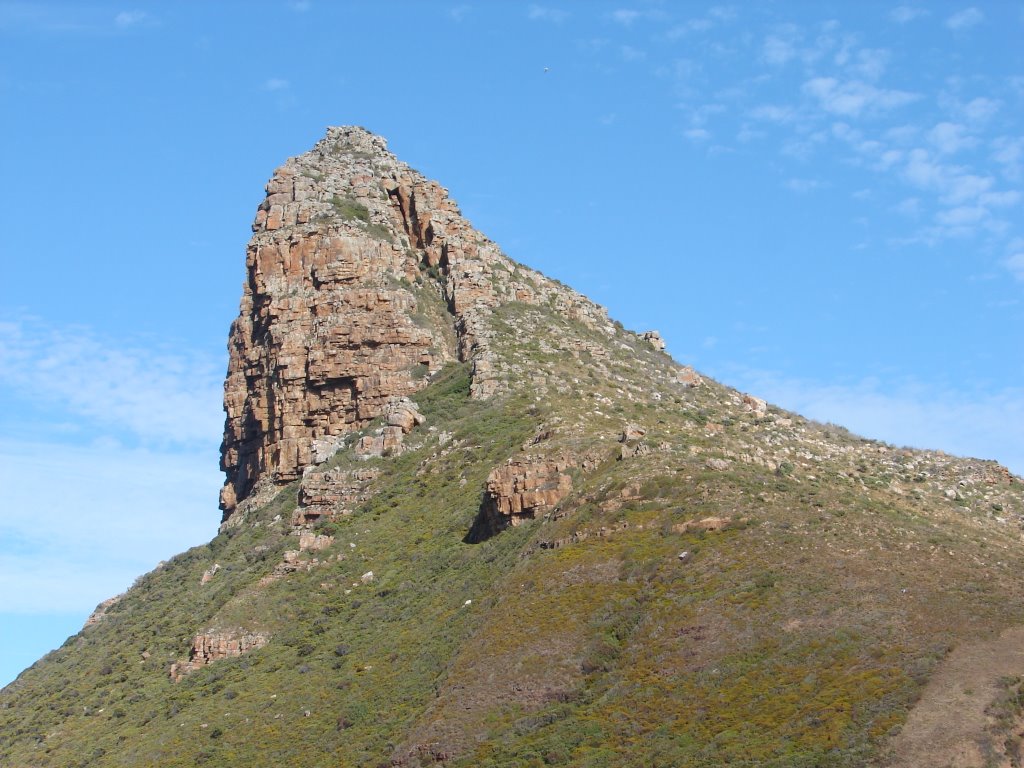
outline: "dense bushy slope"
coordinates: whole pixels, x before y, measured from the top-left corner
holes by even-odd
[[[484,276],[500,299],[457,307],[455,260],[425,258],[427,244],[381,217],[414,266],[393,287],[413,297],[418,324],[453,349],[410,380],[418,418],[388,451],[373,450],[373,440],[390,421],[387,410],[347,426],[330,458],[309,464],[300,478],[258,483],[210,544],[188,551],[144,577],[98,621],[39,662],[0,694],[0,764],[15,766],[340,766],[446,764],[470,766],[856,766],[880,763],[930,675],[950,650],[1019,625],[1024,613],[1021,481],[994,464],[887,446],[770,407],[681,368],[649,342],[588,311],[576,296],[497,256]],[[196,638],[261,638],[250,651],[196,664],[174,682],[170,666],[195,658]],[[1018,705],[1004,698],[1000,719],[984,737],[991,759],[1001,758]],[[352,488],[360,486],[328,513],[313,505],[313,489]],[[327,226],[367,227],[341,217]]]

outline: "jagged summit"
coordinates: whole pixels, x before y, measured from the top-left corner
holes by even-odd
[[[493,308],[510,302],[549,303],[586,326],[614,333],[605,311],[582,296],[507,258],[495,244],[471,227],[445,189],[396,159],[387,149],[384,139],[358,127],[332,127],[311,151],[294,158],[275,171],[256,216],[246,258],[247,275],[239,316],[231,328],[229,369],[225,389],[226,422],[221,464],[228,477],[220,498],[225,521],[263,478],[278,484],[291,481],[347,434],[381,416],[390,401],[417,391],[449,360],[472,362],[472,395],[485,398],[506,387],[500,362],[491,355],[487,319]]]
[[[699,375],[669,358],[657,332],[631,333],[584,297],[508,258],[464,219],[444,189],[394,158],[382,139],[360,128],[330,128],[324,140],[276,170],[255,218],[239,318],[232,324],[225,402],[223,525],[213,541],[177,556],[98,608],[84,629],[0,691],[0,764],[33,768],[234,765],[515,767],[522,766],[939,768],[948,764],[1011,767],[1021,762],[1024,607],[1024,483],[996,463],[899,448],[813,422]]]

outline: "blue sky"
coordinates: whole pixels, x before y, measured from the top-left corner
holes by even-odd
[[[660,329],[675,357],[727,383],[810,415],[891,442],[993,458],[1024,474],[1024,54],[1024,2],[811,2],[714,4],[691,2],[232,2],[208,3],[0,2],[0,149],[6,181],[0,317],[0,684],[76,630],[97,602],[126,588],[139,573],[216,532],[221,389],[228,327],[238,309],[250,223],[272,169],[311,146],[330,124],[361,124],[385,136],[398,156],[448,187],[470,219],[515,258],[585,292],[633,330]]]

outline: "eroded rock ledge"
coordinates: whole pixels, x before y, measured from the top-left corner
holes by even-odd
[[[206,665],[224,658],[238,656],[266,645],[270,638],[266,633],[240,630],[202,633],[194,636],[188,660],[177,662],[171,665],[169,675],[174,682],[178,682],[185,676]]]
[[[478,517],[466,541],[482,541],[511,526],[517,526],[526,521],[548,513],[573,489],[572,477],[566,471],[576,463],[566,456],[549,457],[526,455],[510,459],[507,463],[492,470],[487,478],[484,496]]]

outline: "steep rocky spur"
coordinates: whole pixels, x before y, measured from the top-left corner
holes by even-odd
[[[467,223],[445,189],[403,164],[387,151],[384,140],[358,128],[332,128],[311,152],[292,159],[274,173],[256,217],[246,259],[247,275],[239,314],[230,331],[222,468],[228,476],[220,497],[225,522],[262,478],[279,485],[292,481],[337,439],[379,418],[391,402],[421,389],[429,376],[451,360],[473,361],[473,395],[486,398],[503,389],[499,361],[491,354],[487,318],[490,309],[505,302],[550,303],[589,326],[611,327],[603,310],[567,288],[513,262]],[[443,308],[429,307],[432,292],[440,296]]]

